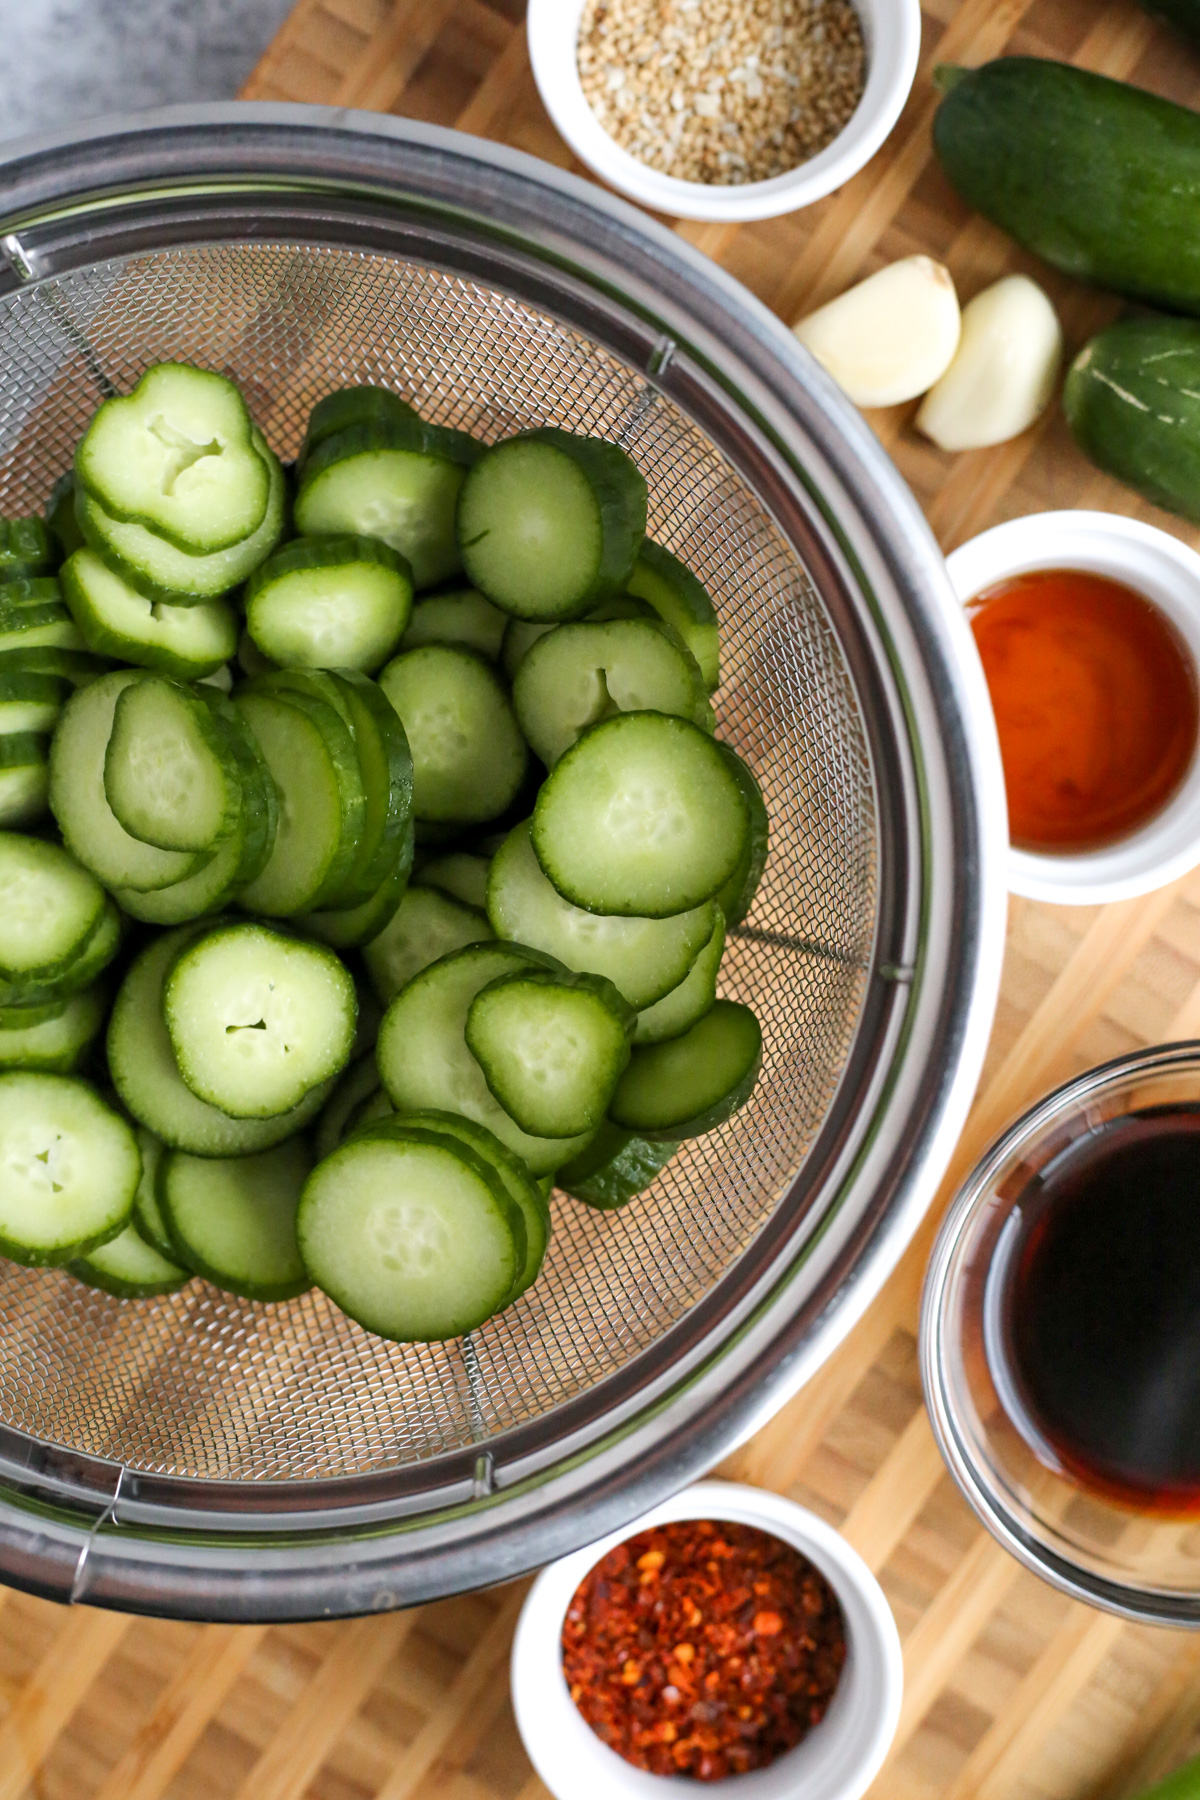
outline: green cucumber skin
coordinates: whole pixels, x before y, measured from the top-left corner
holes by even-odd
[[[1012,56],[967,72],[946,71],[953,84],[938,107],[933,130],[934,147],[946,174],[963,199],[1052,266],[1083,281],[1180,312],[1200,314],[1200,115],[1130,85],[1058,62]]]
[[[1092,339],[1077,356],[1068,373],[1063,394],[1064,413],[1075,441],[1090,461],[1157,504],[1185,518],[1200,522],[1200,323],[1182,319],[1142,318],[1123,320]]]
[[[606,1121],[591,1146],[557,1172],[555,1184],[570,1197],[600,1211],[610,1211],[620,1209],[647,1189],[672,1159],[679,1147],[679,1139],[652,1143]]]

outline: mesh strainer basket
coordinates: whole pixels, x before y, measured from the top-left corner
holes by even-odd
[[[95,404],[158,359],[191,359],[232,375],[281,456],[295,454],[312,401],[348,381],[391,385],[430,417],[491,439],[545,421],[620,441],[649,478],[651,531],[698,572],[718,601],[725,649],[718,728],[755,767],[770,806],[773,851],[755,909],[732,938],[722,982],[763,1020],[767,1059],[753,1102],[727,1127],[685,1148],[647,1195],[611,1216],[560,1199],[546,1272],[520,1303],[463,1341],[399,1347],[368,1336],[315,1293],[280,1307],[246,1303],[200,1283],[151,1303],[116,1302],[56,1272],[0,1268],[0,1574],[54,1597],[188,1616],[260,1619],[371,1611],[501,1579],[615,1528],[711,1463],[801,1383],[861,1312],[906,1243],[943,1167],[978,1069],[999,970],[1003,799],[985,689],[931,538],[875,441],[774,319],[703,257],[599,191],[494,145],[398,121],[290,107],[174,111],[11,152],[5,162],[0,234],[0,511],[42,508]]]

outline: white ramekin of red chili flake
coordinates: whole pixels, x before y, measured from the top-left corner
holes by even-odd
[[[708,1793],[755,1800],[859,1800],[882,1765],[897,1728],[903,1683],[901,1647],[889,1605],[869,1568],[837,1532],[808,1510],[764,1489],[713,1481],[691,1487],[627,1527],[543,1570],[524,1604],[513,1647],[510,1679],[518,1728],[537,1773],[557,1800],[663,1800],[666,1780],[700,1780]]]

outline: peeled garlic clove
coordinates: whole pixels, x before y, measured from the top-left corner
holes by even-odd
[[[1063,334],[1052,303],[1037,284],[1021,274],[1005,277],[973,298],[963,310],[961,341],[952,363],[922,404],[915,421],[919,429],[943,449],[957,451],[999,444],[1026,430],[1045,409],[1055,390],[1062,360]]]
[[[948,368],[959,344],[960,314],[953,281],[947,268],[926,256],[915,255],[886,266],[796,324],[795,333],[849,397],[858,406],[881,407],[912,399],[930,388]]]

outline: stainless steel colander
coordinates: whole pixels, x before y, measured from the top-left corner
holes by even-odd
[[[598,190],[496,146],[405,122],[294,107],[179,109],[12,151],[0,164],[0,512],[42,508],[100,396],[127,388],[152,360],[191,359],[232,375],[281,456],[295,454],[310,404],[333,386],[362,380],[395,387],[428,416],[490,438],[545,421],[619,440],[648,476],[651,532],[695,568],[719,604],[725,653],[718,728],[755,767],[771,808],[772,856],[753,912],[731,938],[722,983],[763,1020],[767,1059],[755,1097],[733,1123],[681,1152],[649,1194],[611,1216],[559,1199],[545,1274],[520,1303],[463,1341],[395,1347],[367,1335],[316,1294],[269,1308],[197,1284],[160,1301],[120,1303],[53,1272],[0,1266],[0,1575],[54,1597],[185,1616],[287,1618],[378,1609],[504,1578],[610,1530],[709,1464],[799,1385],[845,1332],[897,1260],[940,1174],[978,1071],[998,977],[1004,806],[986,693],[933,544],[905,488],[865,428],[774,319],[708,261]]]

